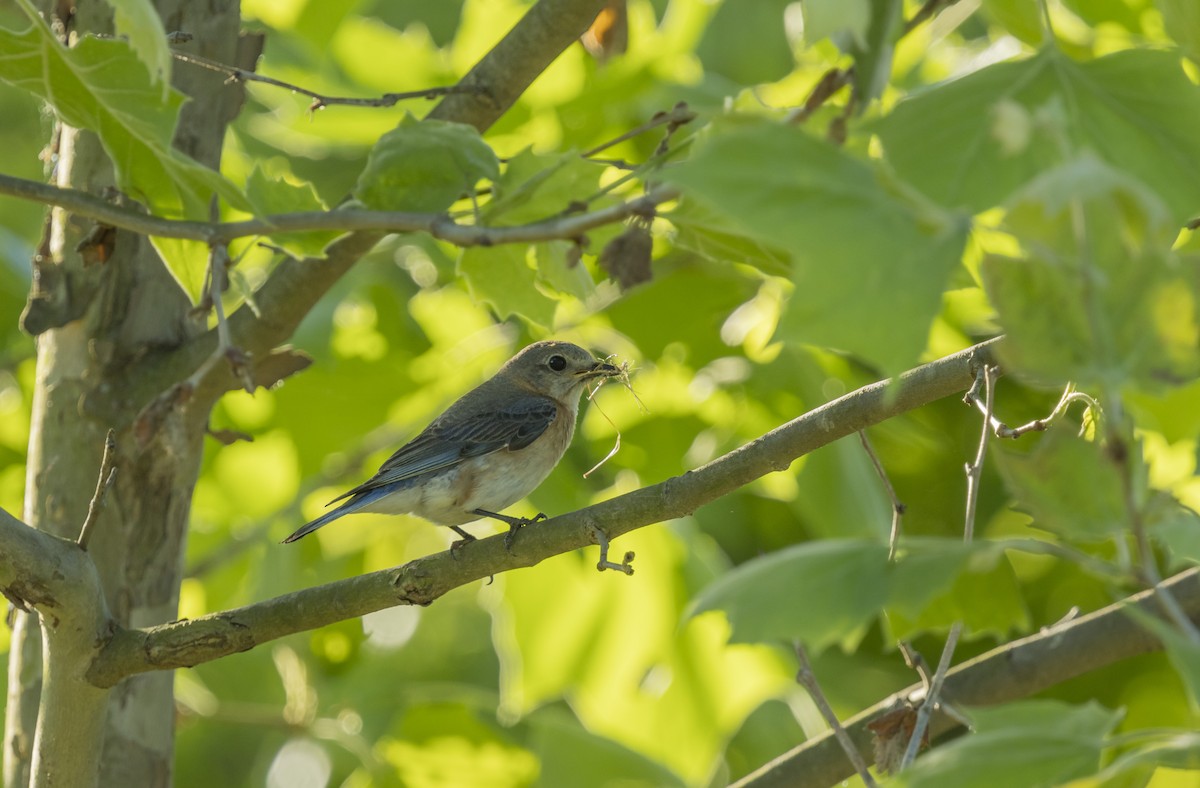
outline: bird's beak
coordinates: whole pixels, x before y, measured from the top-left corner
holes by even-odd
[[[620,368],[606,362],[598,361],[590,368],[576,373],[580,379],[605,378],[619,376],[622,374]]]

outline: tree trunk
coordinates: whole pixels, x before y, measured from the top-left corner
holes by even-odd
[[[199,471],[207,414],[179,409],[142,445],[128,423],[109,423],[103,413],[127,413],[125,365],[147,354],[166,352],[206,327],[144,237],[118,231],[106,262],[87,265],[76,247],[94,227],[56,208],[51,215],[23,325],[37,336],[37,374],[29,449],[25,520],[33,526],[67,538],[76,538],[95,485],[107,429],[117,429],[118,475],[88,548],[97,566],[109,610],[120,625],[138,627],[175,619],[192,491]],[[166,786],[171,780],[174,720],[171,672],[161,672],[129,678],[110,691],[98,782],[102,785]],[[11,650],[3,783],[11,788],[28,785],[42,677],[41,629],[36,618],[19,613]],[[226,125],[239,108],[243,90],[217,74],[177,63],[173,84],[189,96],[176,133],[176,146],[206,165],[217,168]],[[238,63],[240,10],[238,0],[211,0],[205,3],[163,0],[156,3],[166,30],[191,33],[186,51],[228,63]],[[55,184],[99,194],[114,183],[112,168],[94,134],[62,126],[58,133]],[[78,33],[112,33],[110,10],[105,2],[81,1],[71,29]],[[104,713],[105,703],[86,703],[77,713]]]

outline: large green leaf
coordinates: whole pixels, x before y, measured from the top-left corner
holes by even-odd
[[[1200,4],[1192,0],[1155,0],[1155,4],[1162,14],[1165,31],[1176,41],[1186,55],[1194,61],[1200,62]]]
[[[1098,768],[1105,737],[1115,726],[1121,715],[1091,703],[1078,707],[1052,700],[1033,700],[1010,704],[993,709],[977,709],[970,712],[975,731],[947,745],[938,747],[919,758],[911,768],[900,775],[896,784],[912,788],[934,788],[953,785],[957,788],[1007,788],[1011,786],[1041,786],[1058,785],[1094,773]]]
[[[994,452],[1002,476],[1021,508],[1033,516],[1035,525],[1071,538],[1089,541],[1108,539],[1122,532],[1128,526],[1128,517],[1121,492],[1122,484],[1118,471],[1097,444],[1071,434],[1069,426],[1050,431],[1031,454],[1023,455],[1007,450]]]
[[[297,183],[286,177],[271,177],[260,163],[256,163],[246,182],[246,196],[259,215],[281,214],[285,213],[324,210],[325,206],[309,183]],[[298,256],[319,255],[326,245],[339,234],[332,232],[309,232],[305,233],[277,233],[270,236],[273,242]]]
[[[85,37],[72,49],[64,48],[40,19],[22,34],[0,29],[0,78],[45,100],[66,124],[95,131],[113,163],[118,187],[132,198],[145,203],[156,215],[176,218],[207,219],[209,199],[215,192],[238,208],[248,207],[236,188],[217,173],[186,156],[171,146],[183,94],[153,84],[145,67],[126,41]],[[173,240],[163,243],[152,239],[175,277],[195,300],[203,277],[196,274],[197,261],[204,258],[203,248],[196,243]]]
[[[373,149],[355,188],[355,196],[367,207],[379,210],[430,212],[444,211],[462,196],[473,192],[480,179],[494,180],[499,177],[499,163],[494,153],[473,127],[465,124],[433,120],[421,121],[408,114],[397,127],[381,137]]]
[[[147,68],[153,81],[162,81],[165,89],[170,79],[172,58],[163,24],[151,0],[107,0],[114,10],[114,24],[118,33],[128,38],[131,47]]]
[[[693,158],[665,172],[665,177],[763,240],[786,249],[793,255],[795,288],[779,331],[788,340],[850,350],[892,372],[910,366],[924,347],[931,323],[940,308],[942,290],[952,268],[958,263],[966,236],[967,222],[933,211],[919,209],[882,186],[870,165],[798,129],[765,122],[741,122],[718,127]]]
[[[1025,258],[989,257],[982,267],[984,283],[1009,338],[1001,351],[1009,369],[1042,383],[1060,385],[1069,380],[1104,391],[1135,386],[1157,389],[1164,383],[1192,380],[1199,366],[1196,280],[1169,247],[1177,233],[1162,202],[1141,183],[1098,159],[1086,156],[1048,170],[1021,189],[1008,215],[1008,225],[1028,249]]]
[[[799,639],[811,650],[818,651],[849,637],[871,621],[886,602],[888,591],[888,550],[885,545],[857,540],[824,540],[796,545],[742,565],[715,581],[693,602],[692,615],[716,609],[725,610],[732,627],[731,640],[741,642]]]
[[[495,183],[491,202],[483,209],[482,214],[489,225],[506,225],[526,223],[555,217],[566,211],[577,201],[591,197],[599,187],[599,181],[605,167],[585,159],[573,152],[550,156],[537,154],[528,149],[508,160],[503,173]]]
[[[899,558],[894,568],[886,622],[888,630],[896,639],[910,639],[920,632],[947,630],[954,622],[961,622],[967,635],[993,634],[1004,638],[1012,629],[1025,630],[1028,626],[1028,613],[1011,566],[1004,556],[1004,542],[978,541],[968,544],[958,540],[919,538],[903,540]]]
[[[1088,62],[1076,63],[1051,46],[1030,59],[993,65],[962,78],[913,95],[880,122],[879,131],[887,158],[901,175],[940,203],[980,211],[1003,203],[1017,188],[1062,159],[1087,151],[1115,167],[1133,174],[1164,199],[1177,225],[1200,209],[1200,123],[1200,91],[1183,73],[1177,56],[1163,51],[1125,50]]]
[[[528,248],[521,245],[506,245],[497,247],[473,247],[463,251],[458,262],[458,274],[465,278],[473,296],[492,305],[501,318],[516,314],[542,326],[553,327],[557,301],[540,291],[538,272],[529,259]]]

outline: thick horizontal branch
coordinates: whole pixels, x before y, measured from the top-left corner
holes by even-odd
[[[833,441],[969,387],[976,366],[990,361],[997,340],[990,341],[908,372],[895,383],[883,380],[823,405],[696,470],[567,515],[524,527],[508,552],[500,536],[474,542],[453,557],[448,551],[421,558],[402,566],[307,589],[234,610],[151,628],[118,631],[105,647],[87,675],[96,686],[110,686],[126,676],[140,672],[190,666],[249,649],[279,637],[304,631],[400,604],[428,604],[454,588],[511,569],[532,566],[548,558],[596,543],[593,529],[598,528],[610,539],[646,525],[681,517],[769,473],[786,470],[795,459]]]
[[[1097,611],[987,652],[948,671],[941,697],[959,707],[992,705],[1023,698],[1084,674],[1128,658],[1163,648],[1157,638],[1133,619],[1125,609],[1132,604],[1149,616],[1162,615],[1154,591],[1145,591]],[[854,770],[831,732],[825,732],[770,762],[734,785],[738,788],[813,788],[835,785],[853,776]],[[867,758],[873,752],[872,735],[866,725],[907,699],[918,699],[924,687],[917,683],[863,711],[844,723],[844,727]],[[1200,617],[1200,569],[1188,569],[1163,583],[1193,619]],[[929,731],[935,736],[958,727],[958,723],[946,715],[934,714]]]
[[[443,214],[345,209],[272,215],[236,222],[209,222],[169,219],[146,214],[135,209],[114,204],[88,193],[0,174],[0,194],[64,208],[71,212],[117,228],[149,236],[195,240],[210,244],[223,243],[240,238],[281,233],[343,231],[424,232],[460,247],[485,246],[575,238],[595,228],[636,216],[651,215],[659,204],[677,197],[678,191],[664,187],[623,203],[590,212],[572,214],[523,225],[500,227],[460,224]]]

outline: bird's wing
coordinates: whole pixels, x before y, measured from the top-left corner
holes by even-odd
[[[558,408],[552,399],[527,395],[498,410],[491,410],[454,418],[457,414],[444,414],[419,435],[392,455],[372,478],[335,499],[329,503],[434,471],[451,467],[467,459],[484,455],[506,448],[513,451],[526,448],[545,432],[557,416]]]

